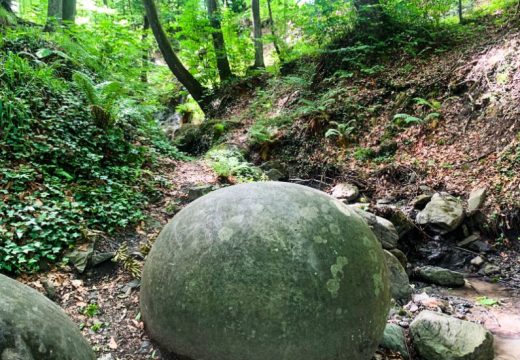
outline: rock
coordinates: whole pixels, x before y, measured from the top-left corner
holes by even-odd
[[[461,241],[457,243],[457,246],[461,247],[465,247],[480,239],[480,235],[476,234],[473,234],[465,238]]]
[[[91,258],[90,265],[93,267],[97,266],[107,261],[112,259],[115,255],[115,252],[102,252],[94,251]]]
[[[214,186],[209,184],[204,184],[206,185],[199,185],[191,187],[188,189],[187,200],[189,202],[191,202],[209,193],[214,190]]]
[[[274,181],[278,181],[283,179],[287,179],[289,176],[286,164],[276,160],[271,160],[261,163],[260,168],[270,180]]]
[[[459,287],[464,286],[465,283],[463,274],[443,268],[431,266],[425,266],[418,269],[417,273],[418,277],[427,282],[438,285],[442,286],[451,287]]]
[[[41,281],[41,283],[45,291],[45,294],[49,299],[54,301],[56,298],[56,288],[53,282],[49,279],[45,279]]]
[[[480,256],[475,256],[470,262],[471,264],[475,266],[480,267],[484,262],[483,258]]]
[[[469,215],[470,215],[474,213],[481,208],[481,207],[484,203],[486,199],[486,188],[484,187],[480,187],[482,188],[477,188],[472,190],[469,197],[468,202],[467,211]]]
[[[432,196],[433,195],[428,194],[422,194],[417,196],[412,200],[411,205],[416,209],[420,209],[422,210],[427,204],[431,200]]]
[[[400,209],[395,206],[391,205],[376,205],[375,209],[379,215],[389,220],[394,226],[398,234],[400,240],[405,236],[412,230],[416,227],[413,221]]]
[[[69,259],[69,261],[79,273],[83,273],[87,267],[91,259],[92,255],[94,251],[94,243],[87,243],[89,244],[84,244],[75,249],[65,254],[65,257]]]
[[[359,191],[358,187],[352,184],[348,183],[339,183],[332,188],[332,194],[331,192],[332,197],[342,201],[349,202],[353,201],[357,199],[359,195]]]
[[[406,268],[408,263],[406,255],[400,250],[396,248],[394,249],[387,250],[397,258],[405,270]]]
[[[385,259],[389,272],[390,287],[392,298],[397,301],[401,301],[406,302],[411,299],[412,289],[410,285],[408,276],[405,270],[397,258],[393,254],[386,250],[385,251]]]
[[[417,214],[416,221],[418,224],[430,227],[433,230],[441,234],[444,234],[454,230],[461,224],[464,217],[464,210],[462,205],[459,200],[452,196],[445,194],[444,195],[437,193],[433,195],[431,200],[422,211]]]
[[[479,240],[472,242],[469,247],[472,250],[482,253],[487,253],[491,251],[492,251],[492,249],[490,245],[486,242]]]
[[[410,358],[407,347],[405,334],[403,328],[396,324],[390,323],[386,325],[384,332],[383,339],[381,343],[381,347],[388,349],[392,351],[398,352],[406,359]]]
[[[82,336],[77,327],[57,305],[36,291],[20,283],[0,274],[0,359],[5,360],[94,360],[95,356],[90,346]]]
[[[275,169],[272,169],[268,170],[264,173],[270,181],[278,181],[284,179],[284,174],[279,171],[280,170]]]
[[[415,348],[420,356],[425,360],[493,360],[494,356],[493,341],[493,337],[491,333],[482,326],[468,321],[460,320],[450,316],[430,311],[422,311],[410,325],[410,330]]]
[[[178,213],[160,234],[146,260],[141,283],[141,313],[150,337],[168,351],[194,359],[231,360],[263,360],[268,359],[295,360],[335,359],[340,360],[365,360],[371,358],[382,337],[390,304],[388,277],[381,246],[362,218],[344,204],[317,190],[289,183],[262,182],[236,185],[215,191],[190,204]]]
[[[391,222],[386,219],[377,216],[369,212],[360,209],[356,204],[351,205],[346,205],[360,215],[366,222],[375,234],[377,239],[381,242],[383,248],[388,250],[396,248],[399,238],[396,230],[394,226]]]
[[[386,325],[384,332],[383,339],[380,345],[384,348],[393,351],[400,353],[404,359],[411,359],[407,347],[405,335],[403,330],[400,326],[395,324],[390,323]]]
[[[491,264],[486,264],[481,270],[484,275],[489,276],[493,275],[497,275],[501,273],[501,269],[499,266]]]

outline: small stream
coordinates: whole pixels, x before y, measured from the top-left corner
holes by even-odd
[[[448,295],[468,299],[476,304],[468,316],[468,320],[479,322],[492,332],[495,337],[495,360],[520,360],[520,294],[516,293],[512,290],[503,287],[503,285],[491,283],[476,279],[469,279],[470,286],[466,285],[464,288],[448,290]],[[500,306],[484,306],[478,304],[478,298],[483,297],[500,301]]]

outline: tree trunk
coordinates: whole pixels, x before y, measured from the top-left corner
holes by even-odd
[[[66,22],[74,23],[76,14],[76,0],[63,0],[63,8],[62,17],[63,21],[68,21]]]
[[[63,8],[63,0],[48,0],[47,18],[45,28],[44,26],[44,31],[50,32],[55,30],[56,25],[60,24],[62,20]]]
[[[278,38],[276,34],[274,22],[271,5],[271,0],[267,0],[267,4],[269,17],[270,23],[271,31],[273,38],[273,44],[280,61],[283,62],[283,60],[278,42]]]
[[[148,32],[147,32],[150,27],[149,23],[148,18],[145,14],[143,20],[143,28],[142,41],[144,48],[143,47],[142,63],[143,69],[141,73],[141,80],[144,84],[148,81],[147,76],[147,69],[149,58],[149,51],[147,47],[146,46],[146,40],[148,36]]]
[[[263,52],[262,31],[262,27],[260,13],[260,5],[259,0],[252,0],[252,7],[253,27],[254,41],[255,55],[255,59],[254,68],[265,68]]]
[[[232,74],[228,60],[223,34],[221,29],[220,14],[217,5],[216,0],[206,0],[206,3],[210,24],[213,29],[212,34],[213,43],[216,57],[217,67],[219,75],[221,81],[225,81],[231,78]]]
[[[12,13],[13,13],[12,8],[11,0],[0,0],[0,7],[5,9],[7,12]]]
[[[458,3],[458,11],[459,19],[459,23],[464,23],[463,15],[462,0],[459,0]]]
[[[143,0],[146,13],[150,26],[158,44],[158,46],[168,66],[174,75],[178,80],[187,90],[204,112],[209,110],[209,100],[206,96],[206,90],[193,76],[184,66],[173,50],[171,45],[160,23],[157,10],[155,5],[154,0]]]

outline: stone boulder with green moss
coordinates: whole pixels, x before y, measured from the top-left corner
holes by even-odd
[[[36,291],[20,283],[0,274],[0,359],[7,360],[94,360],[95,356],[90,346],[82,336],[78,328],[57,305]]]
[[[383,336],[390,299],[388,277],[381,245],[359,215],[345,205],[322,192],[301,185],[273,182],[236,185],[215,191],[198,199],[179,212],[160,234],[146,261],[141,286],[141,310],[147,331],[165,350],[194,359],[223,360],[369,360]]]

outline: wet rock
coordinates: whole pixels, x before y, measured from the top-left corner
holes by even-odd
[[[467,211],[469,215],[470,215],[474,213],[481,208],[481,207],[484,203],[486,199],[486,188],[484,187],[480,187],[482,188],[477,188],[472,190],[469,197],[468,202]]]
[[[57,305],[36,291],[20,283],[0,274],[0,359],[5,360],[94,360],[95,356],[90,346],[82,336],[77,327]]]
[[[418,269],[416,273],[418,277],[426,282],[442,286],[451,287],[459,287],[464,286],[465,283],[463,274],[443,268],[431,266],[425,266]]]
[[[383,252],[377,239],[362,218],[344,204],[317,190],[294,184],[274,182],[258,182],[231,186],[213,192],[190,204],[178,213],[161,232],[147,258],[143,272],[140,296],[141,313],[149,336],[167,350],[194,359],[260,360],[280,358],[306,360],[342,358],[352,360],[365,360],[372,356],[383,335],[390,303],[389,285]]]
[[[204,184],[206,185],[200,185],[194,186],[189,188],[187,194],[187,201],[190,202],[195,200],[209,193],[214,190],[214,186],[209,184]]]
[[[425,360],[493,360],[494,356],[493,341],[493,337],[491,333],[482,326],[468,321],[464,321],[447,315],[430,311],[422,311],[411,324],[410,331],[414,346],[420,356]]]
[[[480,256],[476,256],[469,262],[473,265],[477,267],[479,267],[484,263],[484,259]]]
[[[352,184],[344,182],[345,183],[340,183],[334,186],[332,189],[331,195],[335,198],[342,201],[347,202],[351,202],[357,199],[359,195],[359,191],[358,187]]]
[[[396,248],[399,238],[398,234],[393,224],[388,220],[361,209],[356,203],[352,205],[346,205],[352,209],[362,217],[373,231],[377,238],[381,243],[384,249],[390,250]]]
[[[389,323],[386,326],[384,332],[383,339],[381,343],[381,347],[400,353],[404,359],[409,359],[410,357],[407,346],[404,331],[399,325]]]
[[[428,194],[422,194],[417,196],[412,200],[411,205],[416,209],[420,209],[420,210],[424,209],[424,208],[431,199],[432,197],[432,195]]]
[[[393,254],[386,250],[384,251],[385,259],[389,272],[390,287],[392,298],[398,301],[406,302],[411,298],[412,290],[410,285],[408,276],[405,270],[397,258]]]
[[[464,218],[464,210],[460,201],[451,195],[437,193],[433,195],[431,200],[421,212],[419,212],[416,218],[416,222],[421,225],[427,226],[434,231],[443,234],[447,233],[456,229],[462,222]]]

